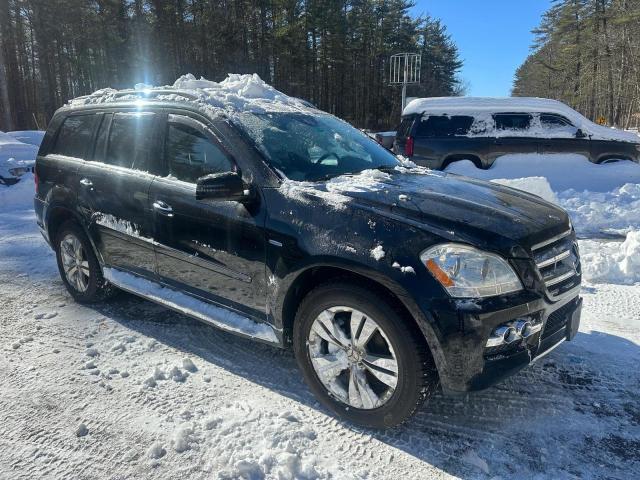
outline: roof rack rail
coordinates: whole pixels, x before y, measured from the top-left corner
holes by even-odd
[[[166,89],[151,88],[153,89],[142,90],[128,89],[119,91],[113,95],[114,100],[116,98],[132,95],[142,96],[147,98],[160,95],[165,95],[174,94],[179,95],[192,100],[196,100],[200,98],[200,96],[189,91],[176,89],[172,89],[164,88]]]

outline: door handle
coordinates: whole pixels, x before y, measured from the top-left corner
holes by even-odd
[[[173,211],[171,206],[160,200],[156,200],[158,201],[153,202],[153,206],[154,210],[158,212],[160,214],[165,216],[172,217],[173,215]]]
[[[83,178],[78,182],[82,185],[86,187],[91,187],[93,186],[93,182],[89,179],[87,178]]]

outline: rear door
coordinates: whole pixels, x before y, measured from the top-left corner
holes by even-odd
[[[149,198],[149,188],[161,161],[157,142],[159,115],[152,112],[131,112],[103,113],[97,136],[92,160],[80,168],[78,204],[90,221],[90,233],[104,262],[108,265],[148,277],[154,277],[156,268]]]
[[[263,316],[266,304],[265,283],[265,237],[263,227],[264,219],[261,213],[236,201],[195,200],[195,188],[197,179],[208,174],[239,170],[226,142],[221,141],[220,132],[212,125],[183,114],[168,114],[165,130],[165,165],[167,175],[156,179],[151,186],[150,198],[154,215],[154,237],[156,241],[158,272],[163,282],[214,302],[225,305],[252,316]]]
[[[498,113],[493,115],[495,132],[493,158],[497,158],[504,155],[515,154],[538,153],[540,149],[540,139],[533,135],[530,131],[533,121],[533,115],[529,113]]]
[[[560,154],[573,153],[582,155],[589,159],[591,143],[588,137],[578,138],[576,134],[578,130],[570,121],[561,115],[546,113],[542,113],[539,118],[542,132],[541,147],[542,153],[549,154]]]

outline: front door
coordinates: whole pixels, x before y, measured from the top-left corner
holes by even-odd
[[[232,201],[196,200],[195,187],[197,179],[208,174],[238,170],[230,153],[222,145],[212,127],[185,115],[170,114],[167,119],[165,131],[165,165],[167,176],[158,178],[151,184],[150,199],[154,216],[154,237],[156,241],[158,272],[163,282],[255,317],[264,318],[266,301],[265,284],[265,240],[263,228],[263,214],[241,203]]]
[[[578,136],[578,129],[572,125],[570,121],[564,117],[556,114],[544,113],[540,115],[540,122],[542,133],[542,153],[547,154],[578,154],[590,159],[590,154],[591,142],[586,135]]]
[[[495,125],[494,150],[492,154],[493,158],[498,158],[505,155],[520,154],[535,154],[539,153],[539,139],[534,135],[530,131],[533,121],[533,115],[526,113],[501,113],[492,115]]]
[[[90,218],[89,231],[106,266],[117,267],[144,276],[151,277],[155,275],[156,266],[152,235],[152,221],[150,212],[149,189],[153,179],[153,170],[160,164],[156,137],[159,116],[151,112],[104,114],[97,136],[93,160],[86,162],[79,170],[79,205],[86,218]]]

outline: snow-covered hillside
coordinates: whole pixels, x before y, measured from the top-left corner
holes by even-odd
[[[125,293],[110,303],[88,307],[74,303],[59,278],[53,254],[37,231],[32,205],[33,178],[27,178],[11,188],[0,187],[0,302],[0,478],[138,478],[181,479],[190,478],[300,479],[551,478],[633,478],[640,469],[640,407],[637,401],[640,373],[640,289],[638,243],[640,185],[621,185],[610,191],[593,194],[552,191],[553,196],[572,213],[577,230],[589,238],[580,242],[585,273],[583,321],[578,336],[515,376],[486,391],[460,398],[433,397],[406,425],[385,432],[359,429],[339,422],[320,407],[306,387],[290,353],[233,336]],[[551,192],[547,180],[519,179],[516,186]],[[591,254],[599,253],[612,269],[608,274],[593,271]],[[620,233],[620,240],[600,240],[602,229]],[[601,229],[590,228],[598,221]]]

